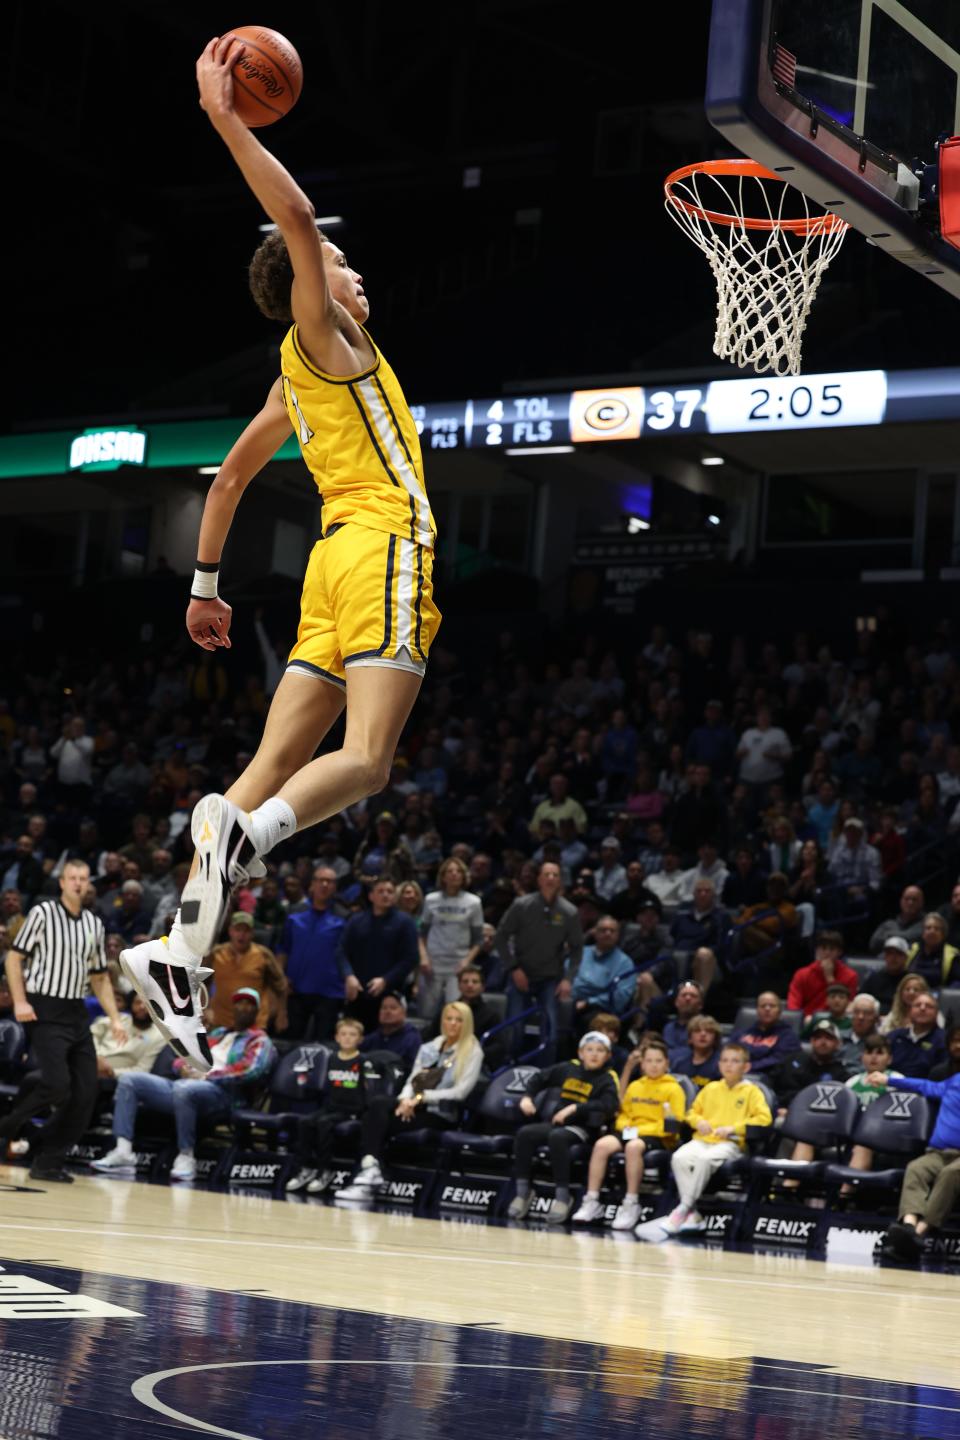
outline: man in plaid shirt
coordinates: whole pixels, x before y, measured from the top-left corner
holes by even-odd
[[[175,1116],[179,1152],[169,1178],[180,1182],[194,1179],[196,1172],[194,1149],[199,1117],[218,1119],[227,1117],[233,1108],[248,1099],[252,1089],[267,1079],[276,1061],[276,1052],[266,1032],[255,1026],[261,995],[251,987],[244,987],[233,993],[233,1027],[214,1029],[209,1036],[214,1067],[203,1077],[183,1058],[174,1060],[175,1080],[138,1072],[124,1072],[119,1078],[116,1092],[113,1125],[115,1147],[100,1160],[92,1162],[93,1168],[103,1171],[135,1170],[136,1159],[132,1146],[137,1110],[140,1104]]]

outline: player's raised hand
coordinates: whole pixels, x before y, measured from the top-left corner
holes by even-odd
[[[232,607],[218,597],[210,600],[191,599],[186,615],[186,626],[191,639],[200,647],[210,651],[220,648],[232,648],[229,633],[232,617]]]
[[[234,90],[233,65],[243,56],[244,48],[241,42],[230,36],[224,37],[214,37],[207,45],[196,63],[196,70],[200,105],[212,119],[234,111]]]

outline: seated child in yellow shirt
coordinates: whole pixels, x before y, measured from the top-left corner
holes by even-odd
[[[669,1073],[668,1048],[662,1040],[650,1038],[631,1053],[624,1067],[620,1082],[620,1108],[615,1123],[615,1132],[600,1137],[594,1145],[589,1166],[587,1191],[579,1209],[572,1218],[575,1223],[589,1223],[599,1218],[603,1211],[599,1196],[610,1158],[622,1150],[625,1156],[626,1192],[611,1227],[619,1230],[635,1228],[639,1217],[639,1187],[643,1177],[644,1155],[656,1149],[669,1148],[676,1144],[676,1136],[667,1135],[663,1122],[669,1116],[682,1121],[686,1110],[686,1098],[683,1088]],[[639,1063],[642,1077],[631,1079]]]
[[[745,1079],[750,1063],[748,1049],[738,1041],[728,1041],[723,1044],[719,1060],[721,1079],[710,1083],[701,1090],[686,1116],[695,1137],[677,1149],[671,1157],[671,1167],[679,1194],[679,1203],[667,1219],[660,1222],[661,1230],[670,1235],[704,1230],[707,1224],[694,1207],[715,1171],[726,1161],[737,1157],[745,1147],[747,1126],[767,1126],[773,1124],[770,1109],[761,1088]]]

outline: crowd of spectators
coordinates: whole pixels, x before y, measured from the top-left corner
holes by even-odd
[[[878,1027],[889,1031],[895,1071],[923,1077],[948,1061],[943,993],[960,983],[960,662],[948,621],[926,641],[893,650],[865,630],[841,653],[807,633],[752,649],[737,636],[723,646],[707,631],[672,634],[658,624],[629,651],[609,651],[595,634],[562,662],[503,633],[485,656],[462,661],[441,646],[383,792],[291,840],[269,856],[267,876],[242,888],[212,964],[211,1024],[230,1026],[234,994],[245,988],[258,994],[256,1025],[280,1042],[309,1035],[330,1040],[344,1011],[386,1041],[418,1027],[437,1034],[442,1007],[461,1000],[476,1009],[484,992],[506,992],[508,1028],[491,1053],[501,1060],[532,1042],[524,1024],[534,1010],[546,1061],[563,1063],[600,1016],[628,1035],[663,1034],[672,1071],[705,1083],[718,1078],[720,1045],[744,1001],[757,1003],[757,1023],[739,1030],[755,1068],[777,1075],[777,1099],[787,1104],[795,1082],[856,1065],[856,1046]],[[167,932],[190,866],[189,813],[205,791],[226,790],[254,753],[276,673],[243,675],[217,653],[97,664],[92,670],[64,659],[41,675],[26,673],[0,704],[0,955],[8,949],[36,899],[54,894],[65,858],[83,858],[92,871],[87,903],[103,917],[112,960],[124,944]],[[875,955],[883,964],[864,986],[843,956]],[[780,1011],[801,1009],[810,1032],[801,1042]]]

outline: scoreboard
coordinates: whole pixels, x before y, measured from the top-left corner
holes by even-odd
[[[687,433],[716,434],[876,425],[888,421],[960,418],[960,370],[892,373],[874,370],[793,377],[758,377],[673,386],[660,384],[416,405],[410,407],[425,449],[492,448],[526,449]]]
[[[411,406],[411,412],[426,448],[439,450],[465,448],[540,446],[570,442],[569,419],[569,394],[537,396],[516,396],[482,400]]]

